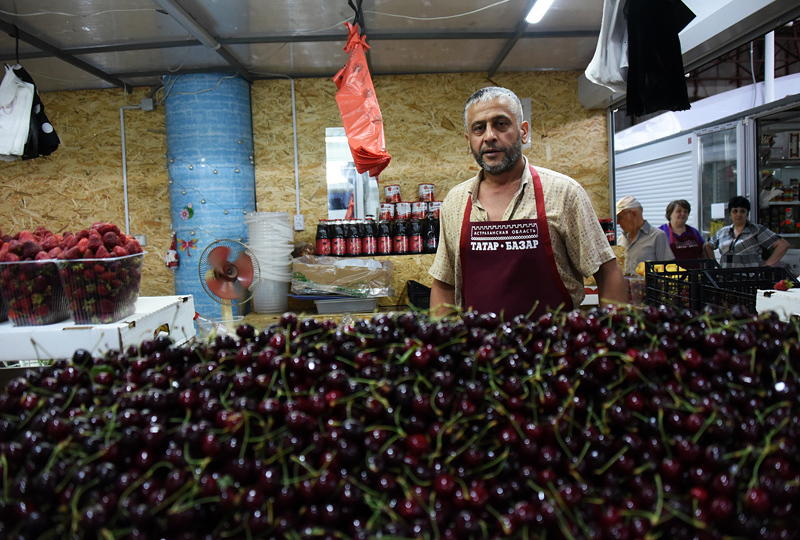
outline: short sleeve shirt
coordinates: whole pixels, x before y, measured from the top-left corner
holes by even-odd
[[[616,258],[585,191],[575,180],[567,176],[545,168],[535,167],[541,181],[545,202],[546,215],[556,264],[559,274],[571,297],[574,306],[579,306],[585,296],[583,278],[592,276],[603,263]],[[455,287],[455,304],[462,307],[462,275],[460,255],[460,242],[461,228],[468,197],[472,200],[471,221],[488,221],[488,214],[476,196],[483,174],[482,170],[478,175],[452,188],[443,201],[440,213],[440,242],[434,262],[429,271],[434,278]],[[538,218],[531,174],[526,160],[521,185],[502,217],[503,221]]]
[[[762,249],[769,249],[782,237],[762,225],[748,222],[738,237],[735,236],[733,224],[719,230],[708,240],[708,244],[714,249],[719,249],[721,255],[719,264],[723,268],[736,268],[761,266],[762,260]]]
[[[674,260],[675,257],[669,245],[669,240],[666,234],[661,230],[652,226],[645,220],[632,242],[627,233],[624,233],[620,239],[619,245],[625,248],[626,253],[624,273],[632,275],[636,273],[636,268],[639,263],[645,261],[655,261]]]

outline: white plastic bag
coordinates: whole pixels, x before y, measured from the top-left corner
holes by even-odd
[[[627,85],[628,57],[628,44],[627,25],[623,11],[626,0],[604,0],[604,7],[600,33],[594,56],[585,71],[586,78],[595,83],[606,87],[618,93],[626,93]]]

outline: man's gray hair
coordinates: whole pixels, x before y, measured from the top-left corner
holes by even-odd
[[[485,87],[475,92],[467,101],[464,108],[463,117],[465,130],[469,132],[469,127],[467,124],[467,112],[470,107],[476,103],[497,100],[503,100],[508,105],[518,124],[523,123],[523,110],[522,105],[518,97],[514,92],[502,87]]]

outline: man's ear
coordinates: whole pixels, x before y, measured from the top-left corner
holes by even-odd
[[[530,132],[530,127],[528,121],[523,121],[520,126],[521,140],[522,144],[526,144],[529,142]]]

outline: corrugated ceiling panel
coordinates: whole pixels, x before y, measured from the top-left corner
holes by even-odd
[[[615,194],[617,200],[628,195],[634,195],[642,205],[644,218],[654,227],[666,223],[665,211],[669,202],[676,199],[685,199],[691,204],[693,211],[690,215],[688,223],[696,227],[696,214],[697,204],[693,178],[695,174],[691,151],[684,153],[616,169],[615,174]],[[621,236],[622,232],[618,227],[617,234]]]

